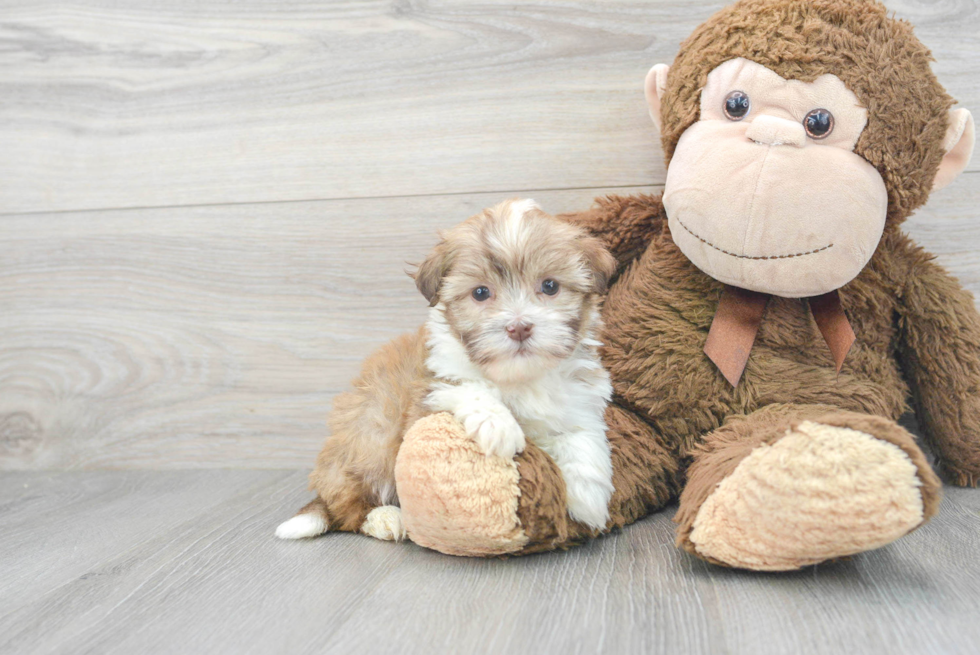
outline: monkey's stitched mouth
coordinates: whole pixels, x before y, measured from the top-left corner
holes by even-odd
[[[753,260],[772,260],[799,257],[817,253],[833,247],[833,242],[827,245],[813,250],[791,254],[764,256],[751,256],[729,252],[713,244],[694,232],[681,221],[677,218],[677,222],[686,231],[694,237],[714,249],[727,255],[738,258]]]

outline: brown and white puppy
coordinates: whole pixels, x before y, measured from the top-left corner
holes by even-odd
[[[417,333],[398,338],[368,358],[352,392],[337,396],[330,418],[331,431],[309,480],[319,497],[277,528],[276,535],[288,539],[314,536],[330,530],[359,531],[383,540],[404,538],[394,480],[395,459],[405,431],[420,417],[442,411],[453,413],[486,455],[513,458],[530,438],[554,459],[565,479],[570,517],[597,529],[608,522],[608,503],[613,490],[611,461],[603,413],[612,393],[608,375],[600,363],[595,336],[599,328],[598,300],[615,268],[615,261],[601,243],[577,227],[547,215],[531,200],[510,200],[486,210],[448,231],[415,273],[416,284],[431,306],[429,319]]]

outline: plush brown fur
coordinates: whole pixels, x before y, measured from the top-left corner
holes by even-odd
[[[898,224],[927,198],[940,161],[950,99],[929,70],[930,53],[913,37],[909,24],[888,18],[884,7],[869,0],[743,0],[711,17],[686,40],[670,72],[663,104],[663,144],[668,163],[679,137],[698,117],[698,97],[708,73],[725,60],[740,56],[767,66],[785,78],[810,81],[824,73],[837,74],[868,108],[869,122],[854,150],[878,169],[889,191],[888,226],[868,266],[838,293],[857,338],[839,374],[804,299],[771,298],[740,385],[732,387],[702,351],[723,285],[697,269],[674,245],[659,196],[602,198],[590,212],[567,216],[604,240],[620,264],[604,306],[603,360],[613,377],[614,401],[607,413],[615,476],[609,528],[624,525],[680,496],[678,544],[694,552],[688,538],[696,513],[713,489],[758,445],[779,440],[787,429],[809,418],[848,428],[899,446],[917,468],[924,520],[936,512],[941,487],[911,436],[894,422],[908,409],[914,409],[941,468],[955,484],[976,485],[980,479],[980,320],[970,294],[898,229]],[[518,514],[529,540],[521,553],[568,546],[589,535],[565,517],[561,479],[554,464],[532,448],[518,457],[521,493]]]
[[[742,384],[731,388],[701,352],[723,286],[696,269],[673,244],[658,198],[605,198],[592,212],[576,217],[602,233],[622,214],[648,216],[648,250],[615,283],[605,304],[604,360],[613,378],[617,406],[641,416],[648,430],[641,438],[644,443],[671,444],[678,457],[666,463],[662,454],[639,462],[613,456],[616,475],[634,482],[649,479],[657,470],[668,481],[679,465],[704,452],[703,440],[732,418],[772,412],[775,405],[804,406],[794,416],[795,421],[837,408],[857,413],[841,424],[898,443],[888,435],[903,430],[893,423],[912,405],[916,410],[941,468],[954,483],[976,485],[980,471],[980,394],[980,323],[970,294],[898,230],[887,232],[866,270],[840,291],[842,304],[859,337],[837,377],[831,356],[803,300],[773,298],[768,306]],[[902,446],[922,471],[924,504],[931,516],[938,501],[938,486],[910,437]],[[687,494],[679,519],[684,525],[704,497]],[[869,428],[859,416],[890,418],[889,428]],[[762,444],[770,434],[764,430],[752,438]],[[619,506],[612,514],[631,515]],[[614,444],[623,435],[609,435]]]

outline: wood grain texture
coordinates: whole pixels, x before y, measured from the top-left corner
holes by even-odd
[[[506,560],[455,559],[408,544],[385,543],[356,535],[331,534],[312,541],[282,542],[272,536],[275,524],[305,500],[303,472],[243,471],[119,472],[9,473],[0,479],[0,652],[7,653],[462,653],[665,653],[838,654],[843,652],[936,655],[974,654],[980,633],[975,614],[980,597],[980,496],[971,490],[949,489],[939,515],[923,528],[885,548],[841,562],[789,574],[753,574],[711,566],[673,548],[670,510],[574,550]]]
[[[665,177],[658,145],[642,96],[642,78],[653,63],[671,61],[681,41],[724,2],[698,0],[546,1],[529,4],[484,0],[476,2],[349,1],[329,3],[195,0],[154,3],[83,0],[69,4],[45,0],[5,1],[0,17],[0,213],[497,191],[660,184]],[[944,85],[964,105],[980,112],[980,4],[977,0],[889,1],[896,15],[911,20],[937,59],[935,69]]]

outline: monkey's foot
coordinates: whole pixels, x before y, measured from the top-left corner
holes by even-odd
[[[679,545],[709,561],[738,568],[776,571],[793,569],[881,547],[918,527],[934,512],[938,501],[938,481],[930,469],[923,469],[924,459],[908,435],[909,443],[899,445],[888,439],[847,427],[803,420],[777,440],[754,447],[713,489],[697,510],[692,523],[679,530]],[[875,416],[864,428],[878,421],[890,432],[900,426]]]

